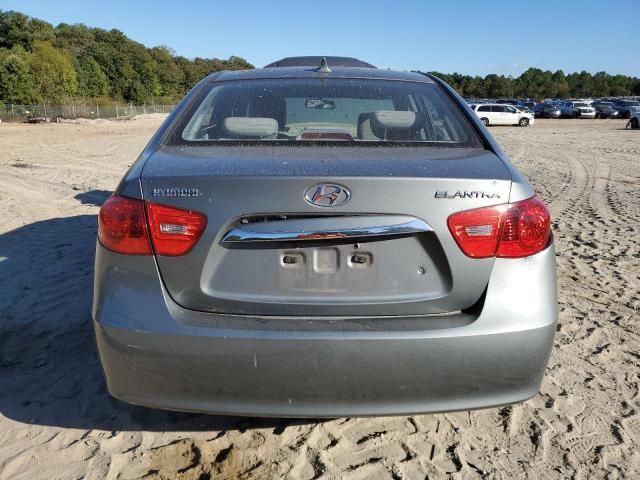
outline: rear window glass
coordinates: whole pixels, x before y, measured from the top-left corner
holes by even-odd
[[[294,145],[312,141],[335,142],[348,142],[354,145],[409,143],[441,146],[482,147],[480,141],[460,110],[438,86],[430,83],[358,79],[277,79],[212,82],[204,87],[194,103],[183,115],[170,136],[172,144],[190,144],[275,142]]]

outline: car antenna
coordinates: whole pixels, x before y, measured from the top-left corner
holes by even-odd
[[[332,73],[332,71],[329,67],[327,63],[326,57],[322,57],[320,64],[320,66],[315,70],[319,73]]]

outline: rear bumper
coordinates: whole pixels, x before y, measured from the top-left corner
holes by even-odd
[[[109,391],[113,396],[131,403],[167,409],[241,415],[321,417],[386,415],[474,409],[518,402],[537,394],[552,346],[556,320],[555,254],[552,246],[536,256],[518,260],[497,260],[480,314],[381,320],[362,318],[324,319],[250,318],[187,312],[172,302],[155,276],[157,286],[150,283],[155,265],[150,258],[131,259],[129,272],[120,278],[106,257],[116,255],[99,246],[96,263],[96,296],[94,300],[94,323],[98,347]]]
[[[537,394],[555,330],[550,326],[523,332],[455,338],[384,338],[339,340],[328,338],[306,339],[259,339],[212,337],[178,338],[119,330],[96,324],[96,334],[110,394],[131,403],[167,409],[244,415],[332,417],[341,416],[400,414],[474,409],[523,401]]]

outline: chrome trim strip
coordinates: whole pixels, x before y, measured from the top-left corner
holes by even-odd
[[[235,228],[226,233],[222,239],[222,243],[256,242],[280,242],[303,241],[314,241],[330,239],[352,239],[383,236],[391,236],[408,235],[433,231],[431,227],[422,220],[414,218],[406,222],[369,226],[333,229],[310,229],[302,231],[267,231],[259,232],[241,228]],[[273,222],[282,226],[283,222]]]

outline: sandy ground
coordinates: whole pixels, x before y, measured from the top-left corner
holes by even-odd
[[[261,420],[153,411],[120,403],[106,395],[89,322],[97,209],[162,120],[151,116],[130,121],[92,121],[79,124],[0,125],[0,479],[156,478],[197,479],[222,478],[472,478],[640,478],[640,346],[638,325],[640,304],[640,131],[624,131],[624,121],[541,121],[531,128],[496,127],[491,130],[550,206],[559,256],[560,320],[556,342],[540,395],[524,404],[482,411],[408,417],[316,421]]]

